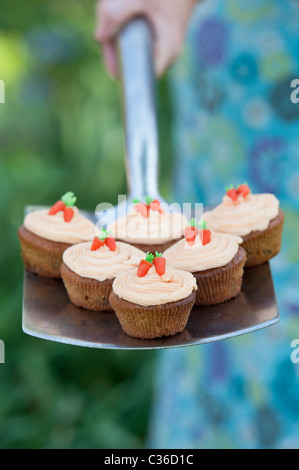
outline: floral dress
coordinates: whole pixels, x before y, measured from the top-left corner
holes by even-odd
[[[286,216],[281,253],[271,263],[281,320],[276,326],[233,339],[195,347],[165,350],[158,353],[154,399],[149,433],[148,446],[154,448],[299,448],[299,365],[291,362],[291,341],[299,337],[299,105],[291,101],[291,81],[299,76],[299,2],[292,0],[208,0],[197,6],[191,23],[184,52],[170,74],[173,102],[175,165],[174,198],[181,202],[200,201],[210,205],[220,203],[226,185],[248,182],[253,192],[273,192],[279,199]]]

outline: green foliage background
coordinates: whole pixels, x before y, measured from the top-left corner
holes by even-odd
[[[0,366],[0,448],[123,448],[144,447],[150,411],[156,355],[150,352],[128,352],[92,350],[43,341],[23,334],[21,326],[22,282],[23,272],[17,233],[18,226],[22,223],[24,206],[28,204],[51,204],[67,190],[75,191],[81,208],[93,211],[98,203],[105,201],[116,203],[118,194],[125,194],[126,186],[123,152],[124,147],[119,85],[106,74],[97,44],[92,40],[95,21],[94,2],[83,0],[19,1],[1,0],[0,13],[0,79],[4,80],[6,89],[6,103],[0,105],[0,228],[1,238],[0,261],[0,338],[5,341],[6,363]],[[169,194],[171,180],[170,113],[166,78],[158,86],[161,158],[161,192],[166,198]]]

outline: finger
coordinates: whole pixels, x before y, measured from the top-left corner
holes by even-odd
[[[108,71],[114,78],[117,78],[118,74],[118,68],[117,59],[114,40],[109,42],[106,42],[102,45],[102,49],[104,57],[105,64]]]
[[[155,71],[157,76],[160,77],[166,70],[177,58],[180,54],[183,46],[183,39],[176,28],[174,31],[174,29],[165,24],[161,25],[162,24],[155,26],[156,34],[154,47],[155,63]]]
[[[97,23],[95,33],[96,41],[103,42],[108,41],[115,37],[115,36],[124,24],[128,22],[132,18],[140,14],[146,14],[147,7],[142,0],[132,0],[128,1],[120,0],[103,0],[98,3],[97,12]]]

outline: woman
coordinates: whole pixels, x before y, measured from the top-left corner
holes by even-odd
[[[99,3],[96,37],[102,45],[108,69],[113,75],[117,75],[114,45],[115,34],[134,15],[145,14],[152,24],[155,34],[155,63],[157,75],[161,75],[185,47],[170,76],[175,113],[174,122],[174,147],[176,151],[176,175],[174,199],[182,201],[205,201],[207,205],[219,203],[226,185],[247,181],[254,192],[273,192],[280,200],[286,215],[282,253],[271,262],[281,317],[280,325],[247,336],[203,346],[161,352],[149,446],[158,448],[299,448],[299,366],[291,362],[291,341],[299,336],[299,265],[298,235],[299,231],[299,106],[291,102],[291,81],[299,76],[298,32],[299,28],[299,3],[294,1],[266,0],[249,1],[245,0],[207,0],[201,3],[190,0],[104,0]]]

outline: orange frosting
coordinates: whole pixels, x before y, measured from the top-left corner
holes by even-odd
[[[24,226],[33,233],[41,237],[52,241],[73,244],[91,240],[95,237],[95,225],[88,219],[82,216],[77,208],[73,206],[74,216],[70,222],[65,222],[63,212],[61,211],[54,215],[48,215],[49,210],[47,209],[36,210],[26,215],[24,222]]]
[[[163,254],[167,261],[167,263],[177,269],[182,269],[191,272],[196,272],[219,267],[224,266],[232,260],[236,254],[242,241],[241,237],[232,235],[212,232],[211,235],[211,241],[205,245],[202,244],[200,238],[197,236],[193,245],[188,244],[185,239],[181,240],[166,250]]]
[[[187,298],[193,291],[197,289],[196,280],[192,274],[186,271],[182,271],[174,269],[170,266],[166,267],[165,274],[160,277],[153,266],[144,277],[137,277],[137,268],[125,273],[117,276],[113,283],[113,290],[119,297],[131,302],[142,306],[157,305],[165,304]]]
[[[116,251],[112,251],[105,245],[95,251],[91,251],[92,242],[86,242],[84,243],[80,243],[68,248],[63,254],[63,261],[72,271],[82,277],[103,281],[107,279],[112,279],[124,272],[131,270],[139,265],[140,260],[144,258],[145,253],[131,245],[121,242],[116,242]]]
[[[111,235],[115,238],[133,243],[156,244],[167,242],[169,240],[177,239],[181,238],[184,232],[184,229],[187,224],[187,219],[180,213],[167,213],[161,214],[157,211],[150,210],[148,218],[143,217],[140,213],[134,210],[131,213],[125,216],[121,217],[110,225],[108,229],[111,230]]]
[[[267,229],[271,220],[278,216],[279,210],[279,201],[274,195],[265,193],[266,194],[251,194],[243,198],[239,198],[236,204],[229,196],[225,195],[221,204],[220,204],[212,210],[204,213],[204,218],[209,228],[215,231],[243,236],[247,235],[253,231],[262,231]]]

